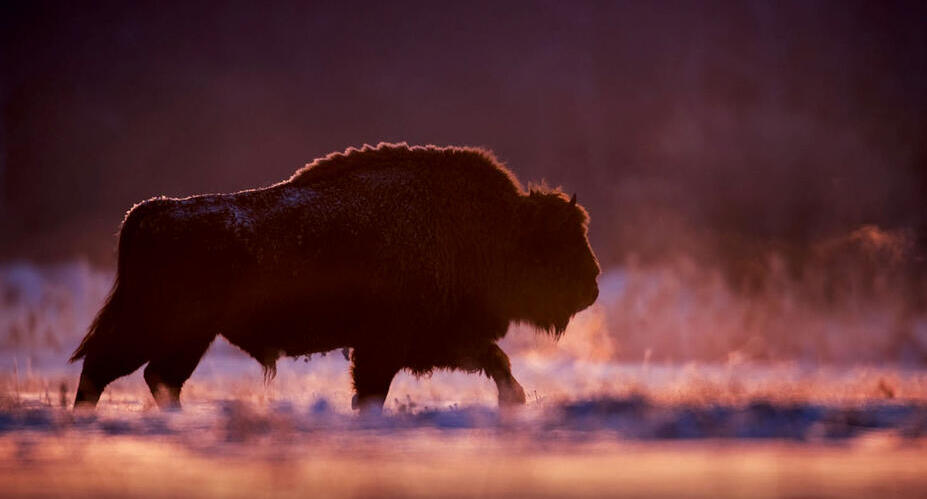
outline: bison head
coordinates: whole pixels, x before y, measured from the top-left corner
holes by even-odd
[[[533,190],[524,198],[520,208],[517,250],[519,254],[515,258],[517,273],[515,289],[513,293],[515,314],[518,319],[558,336],[563,332],[573,315],[591,305],[598,296],[596,278],[600,270],[587,238],[588,215],[584,209],[576,203],[575,194],[571,199],[559,191]]]

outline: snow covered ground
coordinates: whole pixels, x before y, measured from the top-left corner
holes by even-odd
[[[157,411],[138,372],[109,387],[96,413],[76,413],[69,410],[80,366],[65,361],[108,289],[110,276],[80,264],[40,267],[20,263],[0,269],[0,496],[193,496],[586,495],[663,496],[667,497],[926,496],[927,485],[927,368],[887,348],[880,357],[860,350],[897,340],[872,334],[873,328],[896,321],[885,309],[858,309],[843,319],[813,314],[799,303],[750,305],[711,282],[696,290],[675,276],[624,270],[603,276],[600,304],[577,316],[559,344],[517,327],[502,344],[530,398],[525,409],[499,412],[492,382],[474,375],[440,372],[422,380],[403,373],[394,382],[383,416],[359,416],[351,411],[348,365],[339,351],[309,359],[281,359],[277,378],[265,384],[259,365],[220,339],[215,343],[183,391],[181,412]],[[765,355],[756,341],[734,351],[736,325],[749,316],[755,332],[775,325],[772,308],[805,329],[786,338],[764,337],[769,351],[788,343],[798,355]],[[655,336],[649,345],[644,334],[623,335],[634,321]],[[815,345],[836,345],[823,360],[814,359]],[[919,337],[906,332],[904,347],[917,353]],[[843,346],[833,330],[852,320]]]

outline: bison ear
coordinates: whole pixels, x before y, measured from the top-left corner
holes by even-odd
[[[570,204],[571,206],[575,206],[577,203],[577,196],[574,192],[570,200]]]

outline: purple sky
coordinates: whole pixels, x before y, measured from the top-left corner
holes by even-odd
[[[927,227],[927,5],[922,2],[555,2],[385,2],[320,4],[154,3],[116,2],[91,7],[30,2],[5,7],[0,18],[0,257],[56,259],[83,255],[100,264],[111,264],[114,235],[125,209],[145,197],[235,190],[277,182],[320,154],[378,141],[478,145],[492,148],[525,181],[543,179],[577,193],[592,215],[592,242],[605,264],[621,263],[630,253],[654,255],[693,250],[691,244],[746,253],[766,244],[803,245],[868,224],[910,229],[924,242]]]

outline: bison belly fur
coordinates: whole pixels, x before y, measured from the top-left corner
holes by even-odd
[[[404,144],[384,144],[328,155],[298,170],[290,179],[268,187],[229,194],[150,199],[130,209],[119,233],[117,275],[112,291],[71,360],[84,359],[75,405],[95,405],[106,385],[148,363],[143,375],[160,406],[178,406],[180,390],[218,333],[259,361],[271,377],[280,355],[303,355],[350,347],[355,399],[361,406],[381,408],[393,376],[403,368],[420,375],[436,368],[483,372],[498,385],[500,405],[525,403],[524,391],[512,375],[508,358],[496,344],[512,322],[525,322],[558,337],[573,315],[595,302],[599,267],[586,238],[588,215],[573,199],[548,188],[523,189],[514,176],[487,151],[470,148],[409,147]]]

